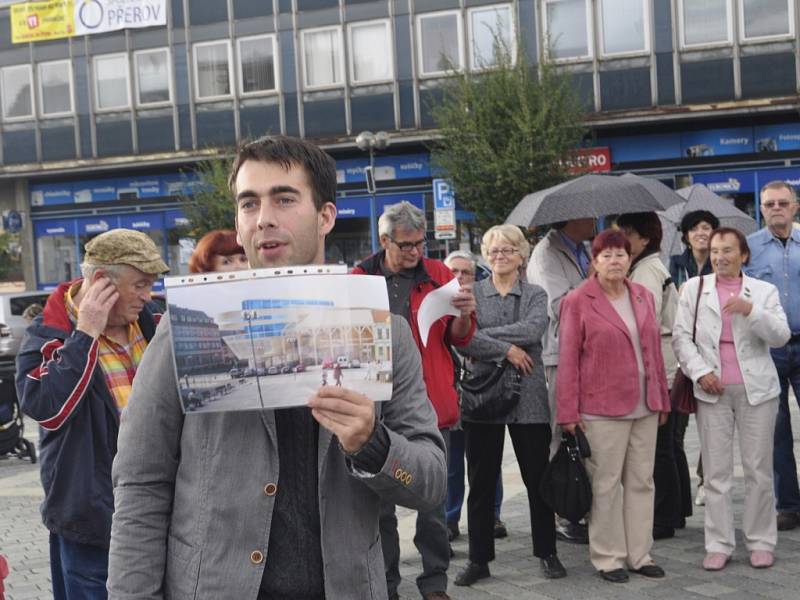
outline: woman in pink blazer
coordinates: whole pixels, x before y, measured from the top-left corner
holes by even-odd
[[[658,424],[666,420],[670,405],[661,347],[660,330],[653,297],[647,289],[626,279],[631,261],[631,245],[621,231],[605,230],[592,243],[592,264],[595,274],[566,296],[561,305],[559,359],[556,384],[558,422],[565,431],[574,434],[577,426],[585,432],[593,453],[585,462],[592,483],[593,499],[589,517],[589,538],[592,563],[604,579],[618,584],[628,580],[627,570],[648,577],[664,577],[664,572],[651,558],[654,499],[653,471]]]

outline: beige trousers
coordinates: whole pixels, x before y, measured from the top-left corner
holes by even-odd
[[[591,562],[598,571],[605,571],[624,568],[638,569],[653,562],[651,556],[654,502],[654,489],[653,474],[658,423],[658,413],[637,419],[617,419],[585,420],[586,435],[591,447],[591,457],[584,462],[592,484],[593,497],[588,527]]]
[[[705,507],[705,551],[730,555],[735,548],[734,517],[731,497],[733,482],[733,449],[734,429],[738,430],[741,458],[745,482],[745,499],[742,527],[748,551],[762,550],[773,551],[777,541],[777,531],[773,477],[773,450],[774,430],[778,406],[777,398],[756,406],[748,404],[744,385],[728,385],[716,403],[698,401],[696,416],[704,471]]]

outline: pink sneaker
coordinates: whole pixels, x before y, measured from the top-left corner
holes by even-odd
[[[703,561],[703,569],[710,571],[718,571],[722,570],[730,559],[729,555],[722,553],[713,553],[707,553]]]
[[[774,565],[774,556],[772,552],[763,550],[757,550],[750,553],[750,563],[753,568],[768,568]]]

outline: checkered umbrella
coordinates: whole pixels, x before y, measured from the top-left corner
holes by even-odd
[[[661,256],[668,264],[669,256],[682,253],[684,248],[679,229],[681,220],[685,214],[699,210],[705,210],[716,216],[720,221],[721,226],[735,228],[747,235],[757,230],[757,222],[746,213],[736,208],[732,200],[722,198],[702,184],[693,185],[676,191],[685,200],[680,204],[676,204],[658,214],[662,223],[663,235],[661,250]]]
[[[582,176],[546,189],[526,195],[513,210],[506,220],[507,223],[529,228],[580,218],[596,218],[608,215],[665,210],[681,200],[674,194],[665,194],[649,183],[642,182],[640,177],[626,177],[590,174]],[[668,190],[663,184],[654,182]]]

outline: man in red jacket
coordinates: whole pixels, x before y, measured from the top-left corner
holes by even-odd
[[[458,420],[458,404],[454,381],[454,370],[448,346],[462,347],[469,342],[475,330],[475,300],[470,288],[462,287],[451,302],[460,313],[458,317],[447,316],[432,324],[426,345],[422,345],[417,319],[418,310],[425,296],[454,278],[452,273],[441,261],[424,258],[426,224],[424,212],[410,203],[405,201],[386,207],[378,225],[382,250],[365,260],[354,269],[355,274],[381,275],[386,278],[391,312],[405,317],[409,323],[422,359],[423,375],[429,398],[437,414],[438,426],[447,445],[450,429]],[[422,557],[423,573],[416,578],[419,590],[425,600],[448,599],[446,589],[450,554],[444,502],[431,512],[418,512],[414,542]],[[400,583],[399,564],[399,542],[394,505],[384,505],[381,512],[380,531],[390,600],[398,597],[397,589]]]

